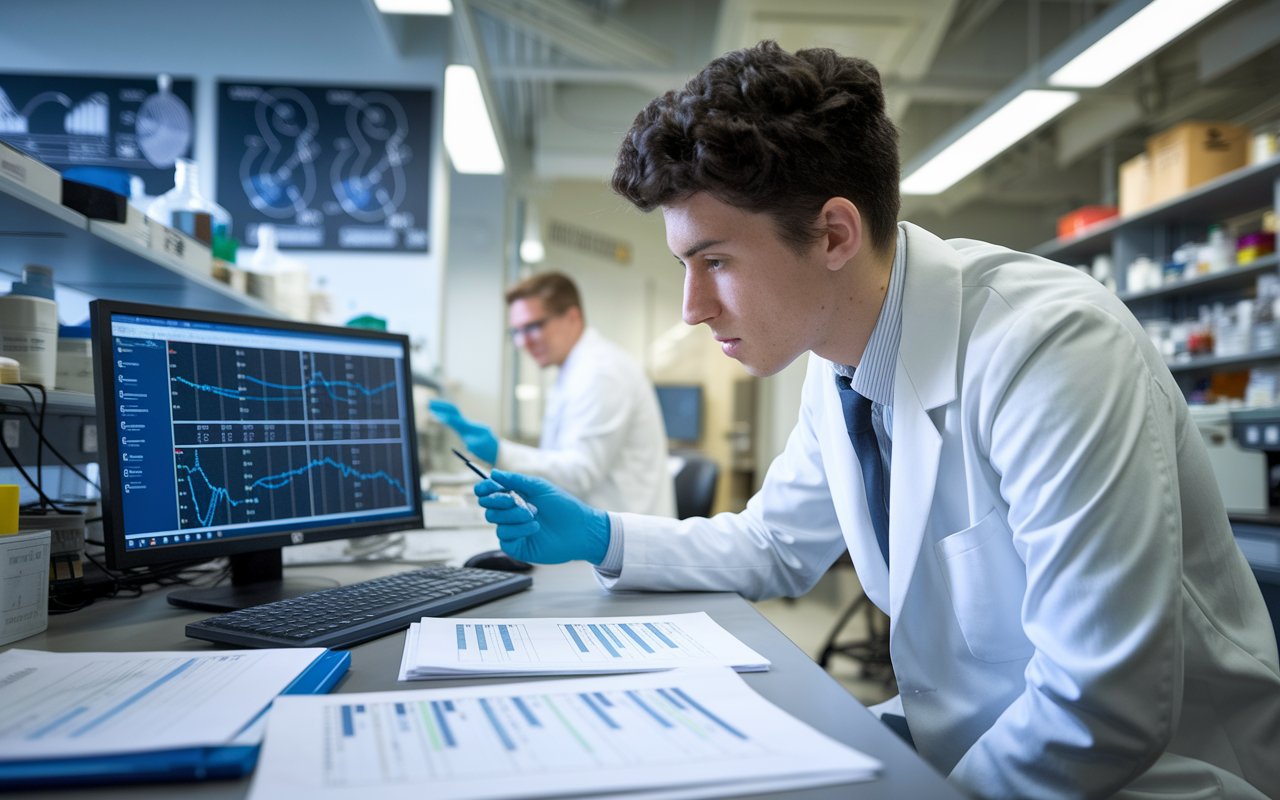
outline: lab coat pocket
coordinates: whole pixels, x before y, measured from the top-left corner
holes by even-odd
[[[983,661],[995,663],[1029,658],[1035,650],[1021,626],[1021,610],[1027,584],[1025,565],[1013,545],[1011,533],[997,512],[993,510],[978,523],[935,543],[935,550],[939,558],[959,626],[972,655]]]

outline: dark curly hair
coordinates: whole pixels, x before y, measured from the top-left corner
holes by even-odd
[[[874,248],[886,250],[893,240],[900,204],[897,130],[887,116],[879,73],[871,63],[821,47],[788,53],[769,39],[753,47],[734,51],[714,60],[682,88],[654,99],[641,111],[623,140],[611,184],[614,190],[645,212],[702,191],[745,211],[771,215],[782,238],[799,251],[823,236],[817,214],[831,197],[844,197],[859,208]]]

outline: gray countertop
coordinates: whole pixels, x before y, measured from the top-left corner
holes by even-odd
[[[735,594],[711,593],[647,594],[608,594],[598,586],[588,565],[579,563],[535,568],[533,589],[458,614],[465,617],[600,616],[657,614],[705,611],[726,629],[773,662],[769,672],[744,674],[745,681],[764,697],[825,734],[880,759],[886,765],[879,781],[759,797],[851,798],[958,798],[962,796],[746,601]],[[104,600],[75,613],[51,617],[49,631],[6,646],[57,651],[204,650],[216,648],[212,644],[184,637],[183,626],[208,614],[169,606],[164,589],[137,598]],[[396,679],[404,641],[403,631],[352,648],[352,666],[335,691],[358,692],[545,679],[494,678],[402,683]],[[200,798],[242,798],[250,781],[117,787],[6,794],[13,798]],[[399,564],[370,563],[354,565],[302,566],[288,568],[290,576],[320,575],[348,583],[413,567]]]

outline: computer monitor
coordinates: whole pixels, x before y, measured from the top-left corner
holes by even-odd
[[[380,332],[98,299],[91,306],[106,558],[112,569],[227,556],[232,564],[231,586],[173,593],[170,603],[213,610],[242,608],[313,591],[324,585],[282,581],[282,546],[423,527],[407,336]]]
[[[669,439],[690,442],[699,440],[701,436],[702,410],[702,387],[698,385],[658,385],[656,390],[667,433]]]

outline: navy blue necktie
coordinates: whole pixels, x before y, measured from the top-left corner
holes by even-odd
[[[838,375],[837,380],[846,428],[861,469],[868,507],[876,538],[887,566],[889,562],[888,525],[888,510],[885,499],[883,470],[880,449],[872,421],[872,402],[851,387],[851,377]]]

